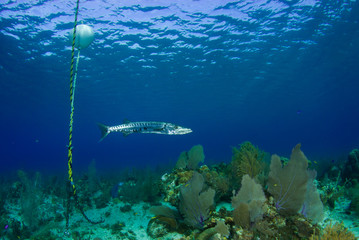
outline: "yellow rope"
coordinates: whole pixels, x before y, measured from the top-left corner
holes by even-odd
[[[74,55],[75,51],[76,35],[77,20],[79,8],[79,0],[77,0],[74,25],[73,31],[72,46],[71,58],[70,77],[70,95],[71,111],[70,115],[69,132],[68,154],[68,178],[72,186],[73,192],[75,196],[76,192],[76,189],[73,178],[72,165],[72,148],[73,150],[72,141],[73,124],[74,106],[74,90],[75,86],[74,77]]]
[[[73,75],[73,81],[71,81],[70,86],[70,93],[71,111],[70,118],[69,135],[68,154],[68,178],[71,184],[74,196],[75,194],[76,196],[76,189],[73,178],[72,165],[72,148],[73,150],[72,143],[72,138],[73,124],[74,106],[74,102],[76,85],[77,73],[80,56],[80,50],[78,50],[78,52],[76,64],[75,71]],[[70,69],[73,69],[72,65]]]
[[[73,196],[76,196],[76,189],[73,178],[72,165],[72,148],[73,150],[72,143],[73,122],[74,108],[74,86],[75,88],[74,81],[74,58],[76,38],[76,34],[77,20],[79,8],[79,0],[77,0],[75,18],[73,30],[72,47],[71,57],[70,76],[70,99],[71,109],[69,127],[69,133],[68,154],[68,179],[72,187],[72,192]],[[66,222],[66,228],[68,229],[69,225],[69,221],[70,201],[71,196],[69,192],[67,201]]]
[[[75,52],[76,34],[77,20],[79,8],[79,0],[77,0],[75,18],[73,31],[72,50],[71,58],[70,77],[70,99],[71,109],[69,127],[69,132],[68,155],[68,178],[69,182],[72,187],[72,194],[75,200],[76,206],[87,221],[91,223],[95,224],[103,222],[103,220],[96,222],[92,221],[88,218],[80,204],[77,196],[76,187],[73,178],[72,162],[73,158],[73,154],[72,150],[73,150],[72,140],[74,108],[74,100],[76,83],[77,73],[79,63],[80,55],[80,49],[78,52],[75,71],[74,70],[74,58]],[[67,229],[69,224],[69,220],[70,200],[71,196],[69,194],[68,198],[66,218],[66,227]]]

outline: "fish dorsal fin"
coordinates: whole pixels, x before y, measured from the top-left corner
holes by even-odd
[[[127,124],[131,122],[127,119],[124,119],[124,124]]]

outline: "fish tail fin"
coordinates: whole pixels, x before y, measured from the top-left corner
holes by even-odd
[[[98,126],[101,132],[101,139],[98,141],[100,142],[110,133],[109,128],[109,127],[103,124],[99,123],[97,123]]]

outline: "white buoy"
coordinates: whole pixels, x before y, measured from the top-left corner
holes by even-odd
[[[79,49],[83,49],[87,47],[91,44],[94,39],[94,33],[93,29],[89,26],[84,24],[79,24],[81,25],[77,25],[76,30],[76,36],[75,47]]]

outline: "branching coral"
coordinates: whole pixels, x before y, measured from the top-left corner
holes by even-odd
[[[354,240],[355,238],[354,234],[351,232],[346,228],[345,228],[343,224],[341,224],[337,223],[333,225],[331,224],[327,225],[327,226],[323,231],[323,232],[320,236],[318,235],[312,235],[310,238],[310,240]]]
[[[233,147],[232,166],[234,177],[241,177],[246,174],[247,174],[252,178],[256,177],[257,175],[263,171],[263,164],[264,152],[261,151],[256,147],[249,142],[247,141],[241,144],[240,143],[240,148]]]
[[[227,198],[230,196],[231,192],[229,180],[226,174],[220,170],[216,169],[212,169],[210,170],[206,165],[202,165],[199,171],[203,176],[207,185],[212,188],[216,191],[216,200],[218,200],[222,198]]]
[[[23,187],[23,189],[20,198],[22,216],[25,223],[30,229],[32,231],[36,231],[39,227],[39,223],[41,219],[41,215],[39,213],[39,207],[42,202],[42,193],[40,190],[38,180],[41,174],[37,173],[36,174],[35,180],[31,180],[24,171],[19,170],[17,173]]]
[[[331,209],[334,209],[335,205],[335,201],[336,203],[340,197],[344,196],[345,192],[345,186],[347,183],[347,181],[342,184],[340,184],[341,178],[340,174],[342,173],[340,171],[338,175],[335,179],[330,179],[326,177],[320,182],[319,183],[319,189],[323,192],[320,196],[322,201],[324,205],[328,205]]]

